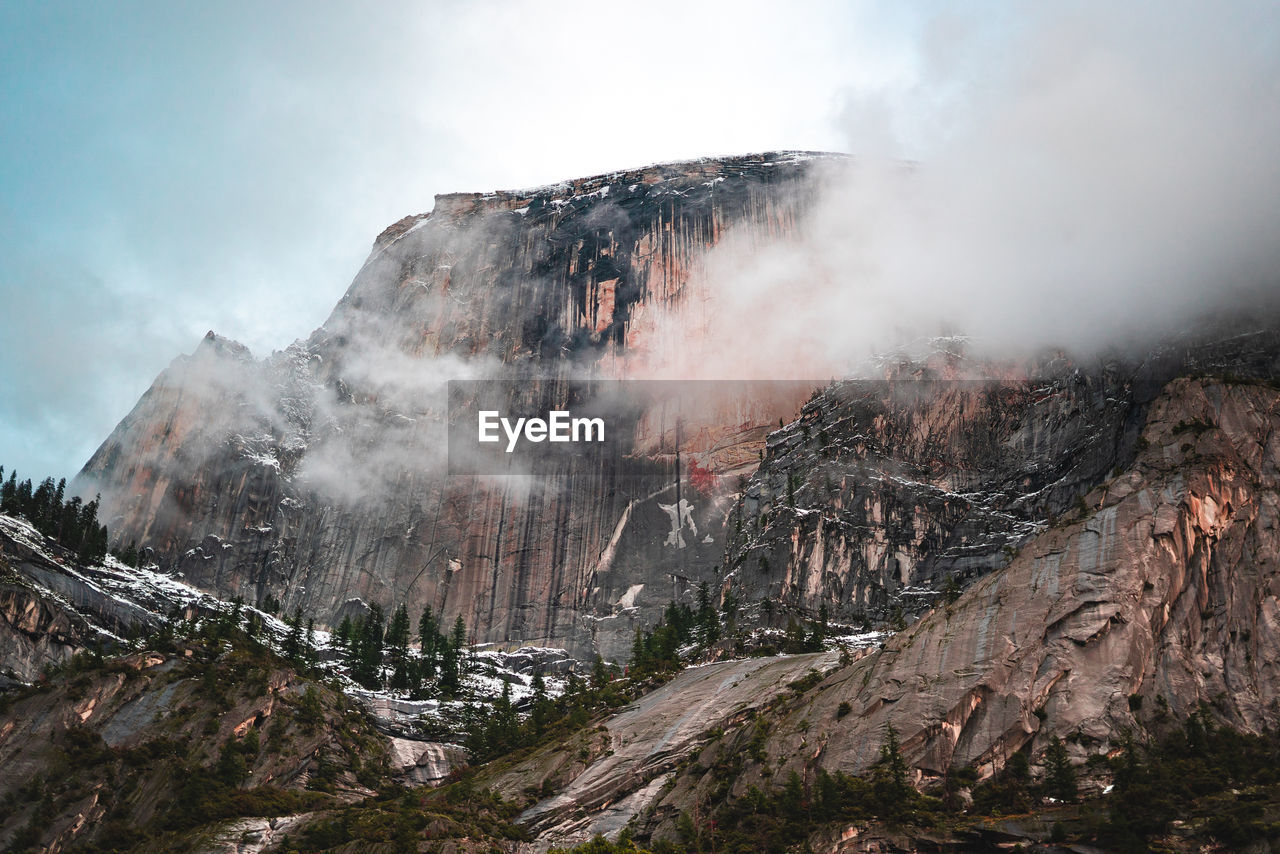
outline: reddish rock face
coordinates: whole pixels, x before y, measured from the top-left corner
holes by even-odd
[[[1143,354],[1084,359],[1054,353],[1002,367],[970,361],[957,351],[890,365],[884,381],[848,380],[820,390],[804,405],[799,418],[769,436],[763,463],[747,482],[729,520],[724,584],[740,601],[761,603],[759,619],[782,626],[795,613],[813,619],[823,608],[834,621],[904,624],[1011,562],[1028,545],[1081,508],[1091,490],[1128,470],[1144,446],[1142,428],[1169,381],[1190,376],[1229,376],[1265,384],[1280,374],[1280,333],[1275,319],[1216,322]]]
[[[1279,725],[1280,579],[1275,570],[1280,546],[1277,496],[1280,492],[1280,392],[1264,383],[1182,378],[1168,384],[1150,406],[1133,463],[1089,491],[1078,508],[1034,537],[1002,570],[981,580],[950,605],[936,608],[877,652],[832,676],[814,696],[806,717],[830,722],[816,747],[826,768],[863,771],[874,759],[890,722],[902,733],[904,751],[924,776],[972,763],[988,774],[1030,741],[1037,757],[1053,734],[1069,740],[1079,760],[1117,745],[1123,734],[1166,721],[1181,721],[1203,703],[1234,728],[1256,732]],[[780,755],[799,755],[806,733],[783,728],[774,744]],[[845,701],[853,712],[837,719],[836,708]]]
[[[812,782],[819,770],[864,773],[878,760],[891,724],[916,782],[932,782],[969,764],[986,778],[1021,750],[1037,765],[1054,735],[1064,740],[1075,764],[1176,726],[1201,707],[1235,729],[1257,733],[1280,724],[1280,572],[1280,392],[1274,383],[1200,376],[1165,382],[1144,404],[1131,457],[1051,525],[1043,525],[1000,567],[871,651],[840,667],[835,652],[718,662],[690,669],[592,730],[596,744],[590,752],[579,742],[549,748],[523,761],[492,768],[482,780],[513,799],[536,790],[552,769],[568,778],[557,793],[532,804],[521,817],[543,845],[575,843],[634,821],[639,833],[674,839],[678,815],[687,814],[716,786],[731,785],[732,798],[767,788],[792,771]],[[1247,364],[1246,349],[1273,365],[1279,350],[1236,340],[1208,362]],[[742,756],[741,763],[728,781],[715,758]],[[824,673],[802,690],[796,678],[812,667]],[[899,840],[899,850],[915,850],[910,840]]]
[[[684,163],[602,176],[530,191],[439,196],[434,212],[401,220],[380,235],[370,257],[328,320],[310,337],[262,361],[211,333],[193,355],[175,360],[85,466],[76,488],[102,492],[104,517],[117,540],[152,547],[164,567],[213,592],[261,603],[268,595],[330,623],[363,603],[430,605],[449,620],[460,614],[479,640],[544,643],[625,659],[634,625],[651,622],[660,608],[701,581],[718,584],[729,482],[754,465],[768,425],[795,408],[796,399],[764,400],[691,421],[680,445],[713,472],[709,494],[684,491],[700,533],[680,548],[667,544],[676,492],[674,422],[658,411],[636,423],[634,460],[650,476],[641,478],[569,465],[532,489],[526,479],[448,477],[444,468],[443,385],[446,380],[491,377],[549,378],[531,387],[548,403],[558,403],[556,380],[583,370],[629,378],[646,353],[657,310],[677,311],[698,292],[702,254],[729,230],[757,239],[787,233],[810,200],[811,155],[779,154]]]

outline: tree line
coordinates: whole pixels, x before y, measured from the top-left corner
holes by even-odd
[[[5,468],[0,465],[0,513],[24,517],[42,534],[53,539],[62,546],[74,552],[82,563],[99,563],[104,560],[108,550],[108,532],[106,526],[97,523],[100,495],[85,503],[79,496],[65,497],[66,483],[65,477],[56,482],[50,476],[34,486],[30,479],[18,481],[16,471],[11,471],[7,480],[4,479]]]

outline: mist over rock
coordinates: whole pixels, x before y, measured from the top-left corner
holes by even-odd
[[[546,403],[564,405],[557,381],[582,371],[613,378],[653,377],[668,354],[661,323],[668,313],[698,312],[706,250],[731,232],[736,239],[766,242],[791,233],[814,196],[811,174],[835,155],[784,153],[685,162],[611,174],[525,191],[440,196],[432,213],[404,218],[379,235],[369,258],[325,324],[308,339],[261,360],[211,333],[192,355],[175,360],[83,468],[75,487],[103,493],[103,517],[119,541],[144,543],[163,556],[163,566],[204,589],[258,603],[268,596],[332,623],[347,600],[432,607],[450,620],[460,614],[479,640],[541,643],[624,658],[634,629],[702,581],[717,585],[726,503],[697,500],[693,512],[701,534],[680,548],[664,545],[671,524],[660,506],[676,500],[673,423],[659,413],[637,428],[636,450],[654,477],[637,479],[569,467],[533,488],[516,480],[451,480],[445,476],[443,390],[448,379],[524,377]],[[764,426],[795,407],[763,400],[754,412],[737,405],[731,431],[708,431],[681,444],[715,452],[722,474],[743,474],[763,443]]]

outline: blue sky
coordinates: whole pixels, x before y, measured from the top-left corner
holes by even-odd
[[[434,193],[532,185],[655,161],[774,148],[842,148],[840,117],[848,90],[898,87],[911,76],[918,19],[887,4],[803,3],[784,14],[779,4],[427,2],[411,3],[67,3],[6,1],[0,14],[0,461],[29,475],[72,475],[173,356],[191,351],[208,328],[243,342],[261,356],[311,332],[340,297],[380,229],[406,214],[430,210]]]

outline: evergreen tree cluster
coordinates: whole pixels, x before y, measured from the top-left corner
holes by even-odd
[[[637,628],[625,680],[618,680],[616,672],[597,655],[588,680],[571,673],[564,694],[550,700],[541,673],[534,676],[532,701],[526,718],[522,721],[511,699],[510,686],[505,684],[500,697],[474,704],[469,710],[467,745],[475,761],[482,762],[518,749],[542,743],[551,734],[561,734],[584,725],[594,711],[621,706],[652,685],[654,679],[664,680],[683,668],[680,649],[692,643],[706,648],[720,642],[722,631],[735,632],[737,603],[728,595],[720,611],[713,604],[705,582],[697,589],[696,608],[684,603],[669,603],[656,626],[648,631]],[[460,624],[455,624],[454,638],[462,637]],[[424,658],[429,652],[424,640]]]
[[[283,644],[282,654],[301,671],[310,671],[319,666],[319,653],[315,643],[313,617],[303,620],[300,608],[297,608],[291,618],[285,616],[284,621],[289,628]],[[256,622],[257,614],[250,611],[252,617]]]
[[[86,503],[78,496],[67,498],[65,494],[66,482],[65,478],[56,482],[51,478],[46,478],[34,487],[30,479],[18,482],[16,472],[10,472],[8,479],[4,480],[4,467],[0,465],[0,513],[24,517],[41,533],[74,552],[82,563],[99,563],[106,557],[108,546],[108,533],[106,527],[98,523],[97,516],[99,505],[98,496]]]
[[[718,631],[719,623],[714,611],[708,607],[709,619],[701,609],[696,614],[688,605],[671,603],[667,607],[663,617],[651,632],[636,628],[628,674],[635,679],[642,679],[652,675],[659,675],[678,671],[682,667],[678,648],[693,641],[696,633],[704,638],[711,634],[707,626],[714,625]]]
[[[1136,852],[1149,850],[1149,841],[1167,832],[1175,819],[1204,826],[1209,836],[1230,850],[1245,850],[1276,838],[1277,826],[1267,807],[1280,797],[1280,733],[1268,730],[1256,736],[1216,725],[1209,711],[1203,707],[1162,737],[1144,745],[1128,741],[1119,755],[1108,760],[1114,775],[1114,790],[1109,798],[1109,815],[1097,837],[1109,851]]]
[[[638,679],[675,672],[682,668],[679,652],[682,647],[692,644],[705,649],[720,643],[723,637],[732,640],[735,652],[742,653],[745,641],[737,622],[739,604],[731,592],[725,594],[719,610],[713,604],[705,581],[697,587],[695,608],[683,603],[670,603],[656,627],[648,631],[637,628],[632,645],[629,674]],[[808,631],[794,616],[790,617],[781,648],[786,653],[820,652],[829,633],[828,610],[824,603],[816,621],[810,623]],[[763,602],[764,612],[771,617],[773,610],[772,601]],[[777,651],[774,646],[763,647],[768,652]]]
[[[825,602],[821,607],[818,621],[812,624],[807,634],[802,624],[796,620],[794,616],[789,617],[782,647],[783,652],[792,654],[821,651],[829,630],[828,625],[828,610]]]
[[[684,603],[670,603],[656,626],[651,630],[636,629],[628,674],[637,679],[674,673],[682,668],[679,653],[681,647],[691,644],[709,648],[720,642],[725,633],[734,636],[736,632],[737,603],[731,594],[726,596],[722,608],[718,610],[712,602],[707,584],[703,582],[697,587],[696,608]]]
[[[765,790],[751,784],[740,798],[729,797],[734,780],[742,774],[747,758],[759,760],[758,746],[767,734],[768,723],[760,720],[747,750],[723,749],[710,770],[718,785],[709,799],[681,815],[677,823],[678,845],[666,840],[653,843],[652,852],[694,851],[743,852],[808,850],[806,841],[816,828],[838,822],[843,825],[878,818],[897,824],[928,821],[941,810],[942,802],[917,792],[910,782],[897,733],[892,726],[887,727],[879,759],[868,775],[858,776],[817,768],[808,782],[792,769],[780,787]]]
[[[418,632],[421,654],[414,656],[410,649],[411,625],[407,607],[402,603],[393,613],[389,622],[381,605],[373,604],[367,614],[353,619],[345,616],[335,633],[334,639],[354,680],[370,690],[390,689],[409,692],[416,698],[423,696],[433,686],[446,695],[453,696],[458,693],[465,670],[466,625],[460,615],[446,637],[431,607],[426,605],[419,619]]]
[[[475,762],[484,762],[522,748],[535,746],[553,738],[560,738],[586,724],[595,711],[620,707],[633,698],[626,688],[635,688],[635,681],[619,680],[614,669],[597,656],[589,679],[584,679],[573,672],[569,675],[564,693],[554,698],[549,697],[542,672],[535,672],[527,717],[521,720],[511,696],[510,684],[505,682],[498,698],[489,704],[472,704],[466,708],[466,745]]]
[[[511,842],[531,840],[529,832],[513,823],[521,811],[517,801],[507,801],[493,791],[480,788],[471,777],[464,777],[435,789],[385,786],[374,796],[338,809],[328,810],[317,820],[304,825],[297,839],[285,838],[271,849],[286,854],[340,852],[496,851],[512,849]]]

